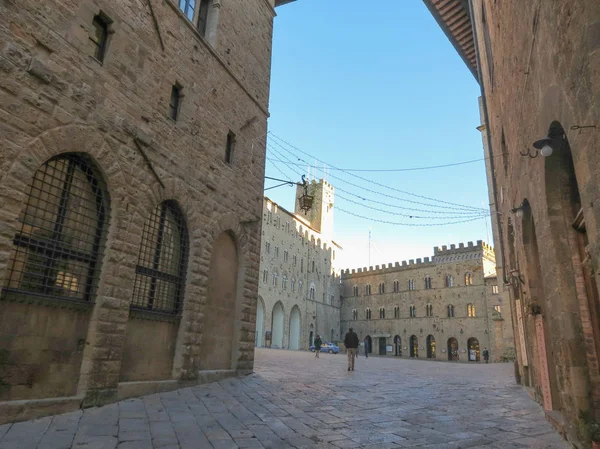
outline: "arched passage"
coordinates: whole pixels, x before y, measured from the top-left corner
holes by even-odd
[[[207,301],[205,307],[205,317],[201,351],[200,366],[202,370],[231,369],[232,364],[233,339],[237,296],[238,256],[235,242],[230,232],[223,232],[214,242],[211,257],[208,279]]]
[[[272,321],[271,325],[272,333],[271,347],[279,349],[283,347],[284,327],[284,311],[281,302],[277,302],[273,308],[272,315]]]
[[[468,349],[468,360],[471,362],[479,362],[480,360],[480,347],[479,342],[477,338],[471,337],[473,338],[469,338],[467,343]]]
[[[394,338],[395,356],[402,356],[402,348],[401,337],[398,335],[397,334]]]
[[[372,353],[372,338],[368,335],[364,338],[366,338],[368,347],[368,352],[369,354]],[[367,351],[367,348],[365,348],[365,351]]]
[[[294,306],[291,311],[290,315],[289,334],[289,341],[288,348],[291,350],[298,350],[300,347],[300,311],[298,306]]]
[[[453,337],[450,337],[447,342],[447,346],[448,360],[451,361],[457,361],[459,360],[458,351],[459,348],[457,339]]]
[[[256,325],[255,342],[255,346],[260,347],[264,346],[264,335],[265,331],[264,326],[265,308],[263,299],[259,295],[257,303]]]
[[[427,354],[427,358],[436,358],[436,347],[435,349],[436,344],[435,339],[433,335],[428,335],[426,340]]]
[[[410,357],[417,358],[418,358],[418,339],[416,335],[412,335],[410,338]]]

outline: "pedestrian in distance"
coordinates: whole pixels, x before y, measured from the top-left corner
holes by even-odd
[[[365,357],[368,358],[369,348],[369,342],[367,338],[365,336],[364,343],[364,347]]]
[[[489,361],[489,352],[485,346],[483,352],[483,357],[485,361],[486,365]]]
[[[349,330],[345,336],[344,342],[346,349],[348,360],[348,371],[354,371],[355,358],[357,349],[359,345],[359,339],[357,334],[353,330],[353,328],[349,328]]]
[[[322,345],[322,341],[320,336],[318,333],[314,342],[315,354],[315,358],[319,358],[320,350]]]

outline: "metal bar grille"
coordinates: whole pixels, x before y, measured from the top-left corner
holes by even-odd
[[[85,156],[74,154],[64,154],[51,159],[36,171],[33,178],[26,204],[19,218],[21,229],[16,233],[7,281],[2,293],[3,297],[26,294],[83,301],[91,301],[96,292],[99,271],[97,267],[102,253],[102,242],[107,222],[107,199],[105,187],[92,165]]]
[[[139,257],[136,269],[136,273],[132,303],[132,308],[171,314],[178,314],[182,304],[185,281],[185,274],[187,255],[187,231],[183,217],[176,203],[172,201],[165,201],[156,207],[144,226]]]

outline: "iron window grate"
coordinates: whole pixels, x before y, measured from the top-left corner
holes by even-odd
[[[157,206],[153,211],[144,226],[140,251],[136,271],[132,304],[132,308],[170,314],[178,314],[181,308],[184,290],[188,240],[187,231],[183,217],[176,203],[172,201],[165,201]]]
[[[98,266],[102,254],[104,234],[108,220],[106,187],[86,156],[70,153],[52,158],[37,170],[33,178],[26,203],[19,218],[22,228],[15,234],[7,280],[1,296],[8,297],[26,294],[79,301],[91,301],[97,290],[99,271]]]

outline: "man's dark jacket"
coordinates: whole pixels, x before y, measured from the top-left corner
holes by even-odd
[[[344,343],[346,348],[350,348],[350,349],[354,348],[358,348],[359,343],[359,339],[357,334],[353,331],[349,331],[345,336]]]

